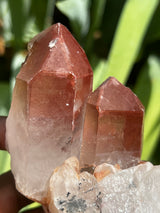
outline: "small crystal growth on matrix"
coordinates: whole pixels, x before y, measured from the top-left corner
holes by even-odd
[[[55,170],[50,179],[49,184],[48,202],[49,212],[51,213],[66,212],[71,213],[86,212],[86,211],[91,213],[96,211],[98,208],[95,201],[96,201],[98,192],[97,191],[95,187],[97,182],[95,177],[89,173],[85,172],[79,173],[79,162],[75,157],[71,157],[65,161],[63,165],[55,169]]]
[[[85,103],[89,94],[92,90],[92,69],[83,50],[67,29],[62,25],[58,23],[50,27],[35,37],[28,45],[28,55],[17,77],[13,95],[11,107],[6,124],[6,140],[9,151],[11,155],[11,167],[15,178],[17,189],[29,198],[45,203],[47,193],[46,188],[46,184],[53,171],[57,166],[62,164],[65,160],[71,156],[75,156],[79,159],[82,136],[84,112]]]
[[[141,145],[142,137],[144,108],[140,101],[137,97],[131,90],[120,83],[114,77],[110,77],[96,90],[90,95],[87,102],[85,118],[84,126],[83,139],[81,150],[80,165],[82,168],[87,167],[93,164],[98,165],[102,163],[119,164],[121,168],[127,168],[131,166],[136,165],[140,159],[141,151]]]

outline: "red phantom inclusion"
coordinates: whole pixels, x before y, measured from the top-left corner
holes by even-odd
[[[136,164],[140,160],[141,150],[142,131],[144,110],[143,106],[135,94],[128,88],[124,86],[113,77],[110,77],[96,90],[90,95],[87,103],[84,127],[83,140],[81,151],[80,163],[81,167],[86,167],[90,165],[94,164],[98,165],[105,162],[112,164],[119,164],[123,168],[125,168]]]
[[[62,164],[65,160],[71,156],[75,156],[79,158],[83,126],[84,108],[87,98],[92,89],[92,69],[83,50],[67,29],[62,24],[55,24],[44,31],[37,36],[29,43],[28,48],[29,51],[28,56],[19,73],[16,79],[16,84],[14,89],[12,103],[6,125],[7,129],[6,138],[9,151],[11,155],[11,160],[12,170],[15,177],[17,188],[25,195],[31,198],[45,203],[46,193],[46,184],[55,167]]]

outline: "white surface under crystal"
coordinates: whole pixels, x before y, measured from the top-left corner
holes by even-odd
[[[50,192],[49,203],[49,207],[50,213],[79,213],[77,212],[86,213],[147,213],[160,213],[160,206],[159,202],[160,194],[160,166],[153,166],[151,163],[147,162],[131,168],[123,170],[117,169],[112,165],[104,164],[99,166],[95,169],[96,173],[101,175],[102,170],[104,172],[105,167],[111,171],[110,173],[105,173],[108,175],[98,182],[95,177],[87,172],[77,173],[78,169],[78,164],[76,163],[77,167],[73,167],[67,163],[72,159],[72,163],[78,161],[74,158],[70,158],[60,167],[56,169],[51,178],[49,188]]]

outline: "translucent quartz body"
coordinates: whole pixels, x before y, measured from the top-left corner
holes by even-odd
[[[136,165],[140,159],[141,151],[141,142],[142,138],[143,122],[144,108],[143,106],[137,97],[131,90],[120,83],[113,77],[111,77],[108,79],[90,95],[87,102],[84,127],[83,140],[81,149],[80,166],[82,167],[86,167],[93,164],[98,165],[104,162],[112,164],[118,163],[122,168],[127,168],[131,166]]]
[[[28,45],[29,52],[27,58],[22,67],[17,77],[13,95],[11,107],[6,124],[6,139],[9,151],[11,155],[11,165],[18,190],[28,197],[41,202],[45,203],[47,194],[46,185],[49,178],[55,167],[62,164],[64,160],[73,155],[79,158],[83,127],[84,109],[85,103],[88,96],[92,89],[92,71],[86,56],[83,50],[65,27],[60,24],[56,24],[47,29],[34,38]]]
[[[118,169],[111,165],[105,163],[99,166],[95,169],[96,177],[101,176],[102,172],[110,170],[110,173],[109,173],[99,181],[92,175],[86,172],[78,173],[78,164],[76,159],[70,158],[60,167],[56,169],[51,178],[49,184],[49,191],[50,191],[48,199],[49,211],[51,213],[75,213],[79,212],[84,213],[119,213],[123,212],[132,213],[138,213],[142,212],[153,213],[151,212],[158,213],[160,212],[159,196],[160,198],[160,166],[154,166],[148,162],[124,170]]]
[[[97,193],[98,193],[94,187],[96,184],[96,179],[94,176],[87,172],[82,172],[84,173],[79,174],[79,163],[77,159],[73,157],[74,158],[67,159],[62,166],[56,169],[50,179],[49,186],[49,194],[50,196],[48,200],[49,208],[49,209],[51,213],[62,212],[66,212],[70,213],[75,212],[75,213],[80,212],[86,212],[86,209],[88,209],[87,212],[97,212],[96,209],[97,209],[96,205],[93,205],[96,199]]]

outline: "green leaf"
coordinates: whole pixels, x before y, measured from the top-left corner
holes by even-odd
[[[160,12],[160,2],[155,12],[152,20],[150,25],[145,39],[145,43],[148,42],[152,42],[156,40],[160,39],[160,29],[159,25],[160,21],[160,14],[159,16]]]
[[[158,142],[158,138],[160,134],[160,59],[154,56],[150,56],[148,59],[147,66],[145,66],[141,72],[139,77],[136,83],[135,92],[138,96],[146,108],[144,127],[144,137],[143,144],[142,159],[145,160],[150,160],[154,151],[155,151]]]
[[[89,7],[90,1],[88,0],[77,0],[79,1],[73,0],[63,0],[61,1],[57,1],[56,5],[59,10],[68,17],[71,23],[72,28],[77,38],[81,38],[81,36],[85,36],[88,31],[89,27]]]
[[[3,25],[3,34],[5,41],[7,44],[8,45],[11,41],[13,38],[13,34],[11,30],[11,16],[9,6],[8,1],[4,0],[1,0],[0,7],[0,19],[2,19]]]
[[[30,5],[28,17],[26,22],[24,26],[23,41],[23,42],[28,43],[32,38],[43,30],[47,27],[49,27],[52,23],[52,19],[54,11],[55,1],[56,0],[40,0],[38,6],[38,10],[37,7],[37,1],[31,1],[31,5]]]
[[[105,71],[107,68],[107,61],[105,60],[99,60],[94,68],[93,83],[93,91],[99,86],[102,84],[105,78]]]
[[[55,1],[57,0],[48,0],[46,12],[45,19],[45,25],[44,26],[45,28],[50,26],[51,25],[53,20],[52,21],[55,7]]]
[[[38,203],[35,202],[21,209],[19,213],[25,212],[24,213],[27,211],[25,210],[33,209],[37,207],[42,206]]]
[[[0,82],[0,116],[6,116],[8,115],[9,105],[9,84],[5,82]],[[0,174],[1,174],[9,170],[10,168],[10,160],[9,155],[8,153],[4,151],[0,151]]]
[[[15,83],[15,81],[16,77],[20,70],[22,64],[25,60],[26,54],[28,52],[24,51],[20,51],[16,53],[15,53],[12,60],[11,67],[12,73],[10,81],[10,89],[11,93],[12,93]]]
[[[0,82],[0,115],[3,116],[1,115],[5,116],[8,115],[9,105],[9,100],[10,102],[9,95],[9,84],[5,82]]]
[[[6,1],[7,0],[1,0],[2,2],[0,5],[0,17],[3,21],[4,37],[8,44],[12,39],[12,46],[17,50],[25,48],[24,43],[28,42],[30,39],[52,23],[53,12],[54,10],[55,0],[39,0],[38,4],[37,6],[37,1],[25,0],[18,0],[14,1],[10,0]]]
[[[0,151],[0,174],[2,174],[8,171],[9,169],[10,171],[10,154],[9,156],[8,152],[4,151]]]
[[[86,52],[89,54],[90,51],[94,40],[94,34],[95,32],[99,27],[101,23],[103,16],[105,8],[106,2],[106,0],[96,1],[98,0],[94,0],[92,1],[91,14],[90,27],[86,40],[85,45],[86,43],[85,48]]]
[[[39,0],[38,3],[38,10],[37,7],[37,1],[33,1],[31,2],[30,13],[30,18],[34,20],[33,22],[36,26],[39,32],[43,30],[46,27],[50,26],[52,22],[52,19],[54,10],[55,0]]]
[[[115,76],[120,82],[124,84],[127,80],[133,65],[139,52],[142,42],[148,26],[159,2],[159,0],[147,0],[143,1],[137,0],[128,0],[125,5],[120,18],[118,26],[113,43],[109,57],[108,63],[108,67],[106,75],[106,77],[113,76]]]
[[[10,0],[8,1],[11,15],[12,30],[14,37],[14,46],[17,50],[18,49],[23,47],[23,40],[22,40],[24,32],[24,27],[26,23],[28,16],[29,9],[30,5],[30,0],[27,1],[23,0],[18,0],[14,1]]]
[[[93,0],[92,3],[91,19],[91,23],[90,27],[91,29],[95,29],[98,28],[101,22],[103,15],[106,3],[107,0],[100,0],[102,1]]]
[[[35,36],[40,32],[38,28],[38,27],[35,22],[35,18],[33,17],[29,17],[27,22],[26,23],[24,27],[24,32],[22,38],[24,43],[27,43]]]

